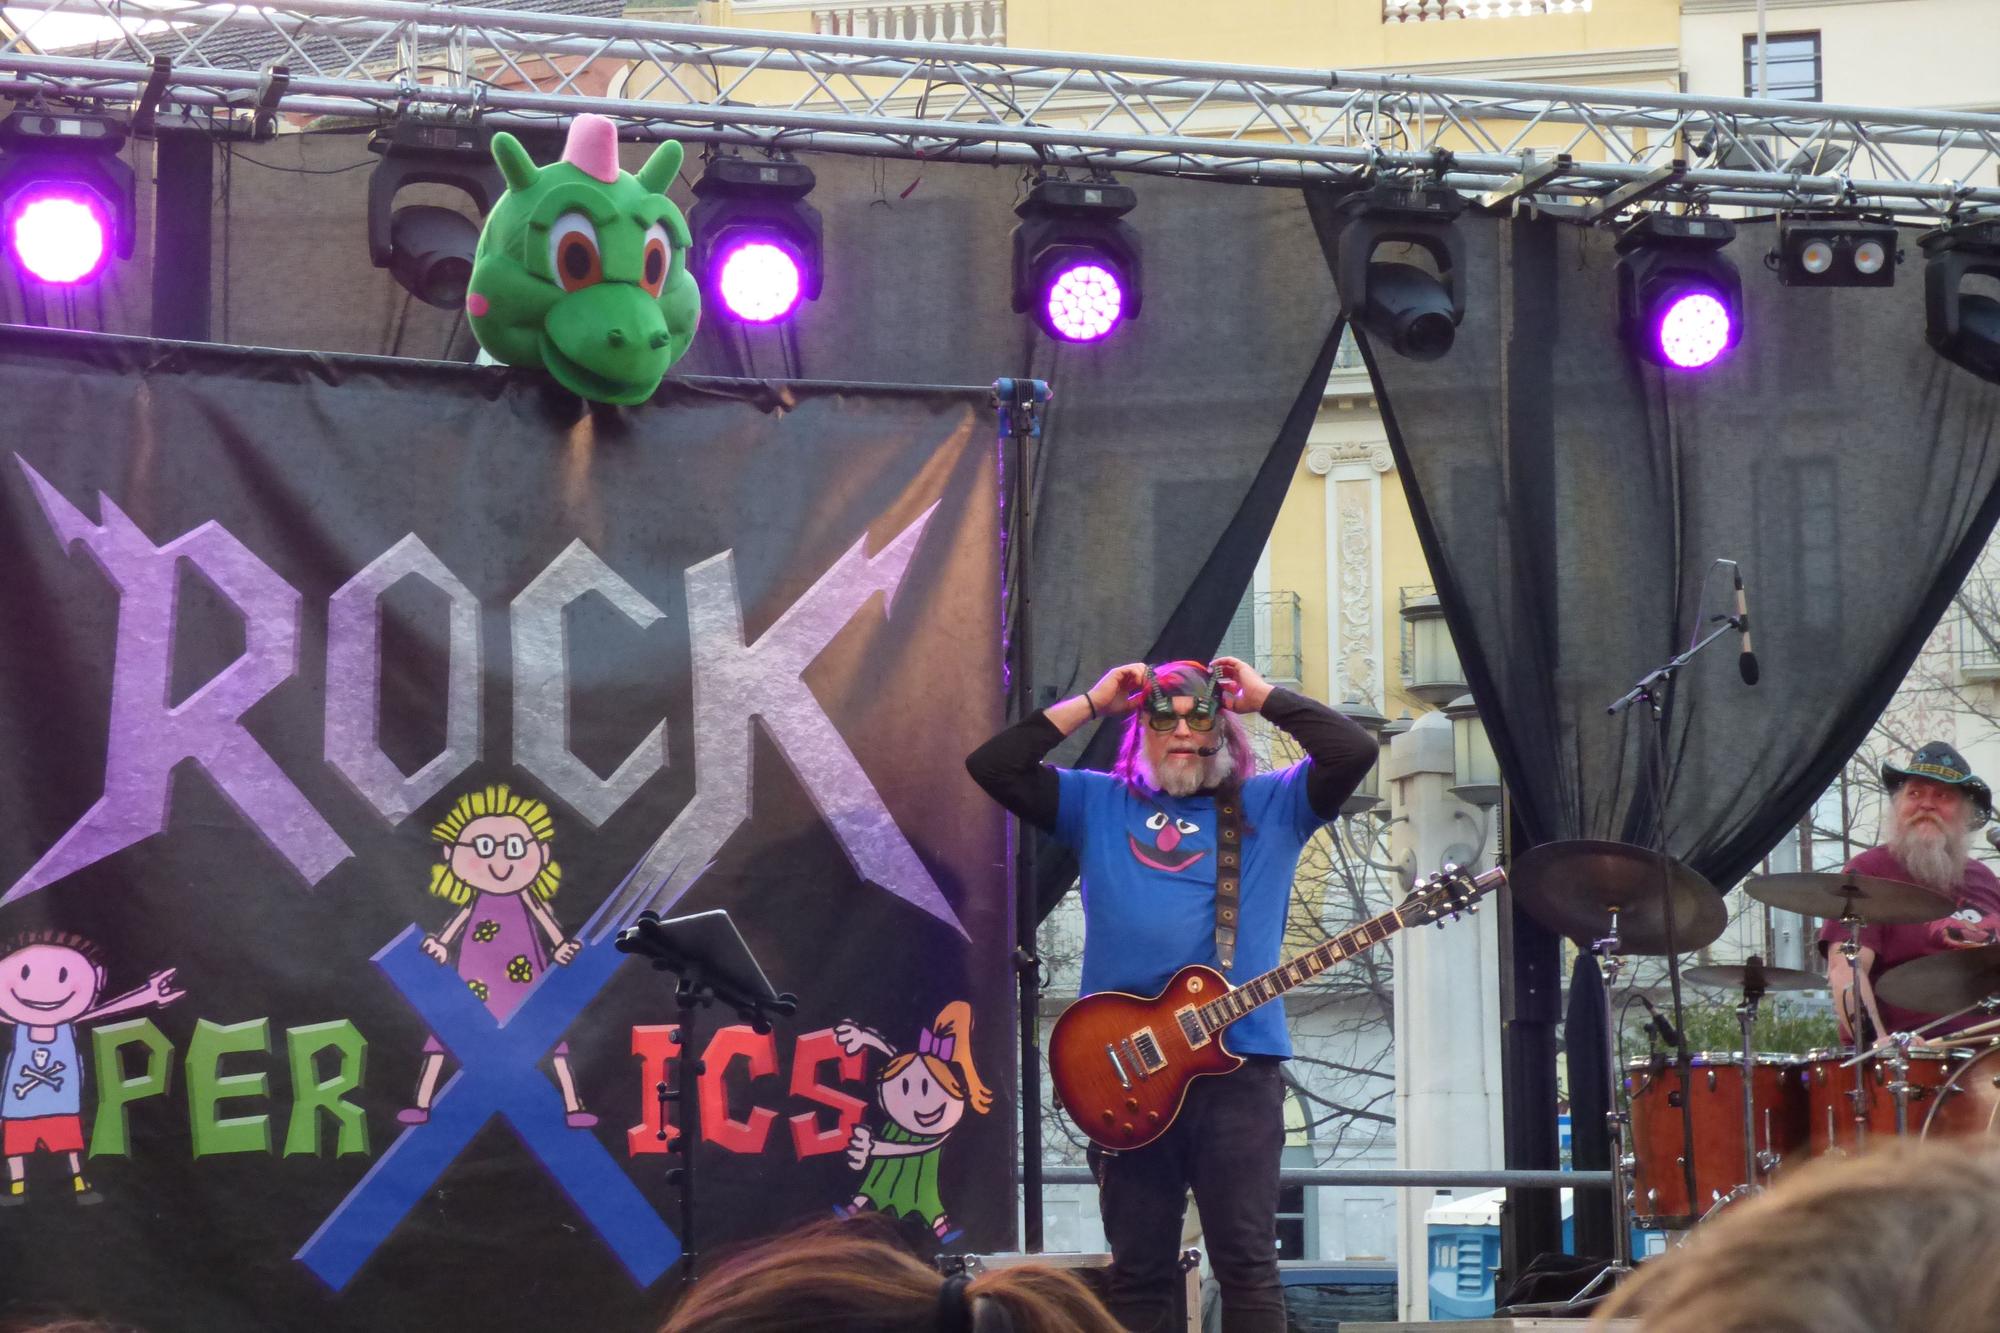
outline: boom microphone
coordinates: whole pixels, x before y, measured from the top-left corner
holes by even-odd
[[[1734,570],[1736,619],[1741,637],[1741,649],[1739,659],[1739,674],[1746,685],[1753,686],[1758,683],[1760,674],[1759,667],[1752,648],[1752,640],[1743,579],[1739,569]]]
[[[1642,992],[1636,996],[1651,1017],[1649,1026],[1669,1048],[1678,1049],[1681,1044],[1681,1034],[1655,1007]]]

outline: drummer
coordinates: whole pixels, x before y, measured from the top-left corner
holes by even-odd
[[[1937,920],[1907,925],[1866,925],[1859,931],[1859,998],[1870,1029],[1857,1045],[1866,1045],[1891,1032],[1913,1032],[1935,1018],[1876,1001],[1873,984],[1883,973],[1903,963],[1943,951],[2000,942],[2000,881],[1988,867],[1968,856],[1971,835],[1993,818],[1991,791],[1950,744],[1934,741],[1919,748],[1906,765],[1884,764],[1880,773],[1890,799],[1883,844],[1855,856],[1845,867],[1848,872],[1915,884],[1933,890],[1956,906],[1956,912],[1941,912]],[[1850,965],[1838,946],[1849,937],[1846,926],[1828,920],[1819,935],[1843,1040],[1854,1041]],[[1985,1020],[1977,1011],[1934,1029],[1933,1036]]]

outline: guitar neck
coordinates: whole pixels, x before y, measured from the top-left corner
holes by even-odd
[[[1326,969],[1371,947],[1414,921],[1421,924],[1436,919],[1436,913],[1416,898],[1330,939],[1315,948],[1234,988],[1220,998],[1195,1007],[1204,1029],[1212,1034],[1241,1018],[1259,1006],[1318,975]],[[1504,880],[1504,873],[1496,869],[1481,874],[1471,884],[1480,893]]]

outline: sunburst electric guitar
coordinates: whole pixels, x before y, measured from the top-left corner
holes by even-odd
[[[1233,989],[1216,969],[1197,964],[1181,969],[1161,993],[1150,998],[1119,992],[1101,992],[1077,999],[1057,1020],[1050,1037],[1049,1060],[1055,1093],[1076,1126],[1103,1149],[1131,1151],[1152,1142],[1172,1126],[1194,1078],[1231,1072],[1244,1062],[1222,1047],[1223,1030],[1259,1006],[1410,925],[1439,924],[1475,909],[1477,901],[1505,881],[1499,868],[1474,877],[1449,866],[1421,883],[1400,905]]]

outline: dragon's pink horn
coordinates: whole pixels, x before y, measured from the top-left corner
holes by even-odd
[[[571,124],[562,159],[607,185],[616,181],[619,171],[617,129],[614,122],[601,115],[585,114],[577,117]]]

